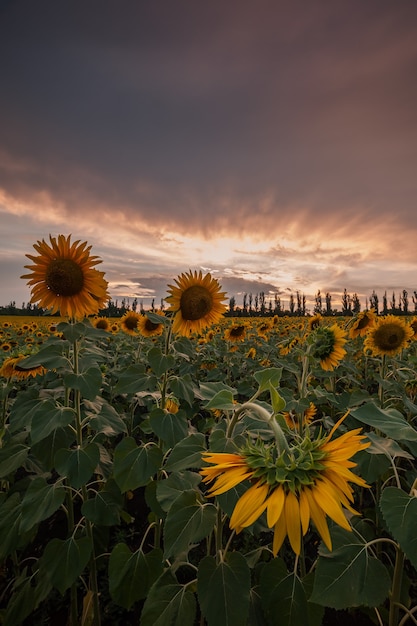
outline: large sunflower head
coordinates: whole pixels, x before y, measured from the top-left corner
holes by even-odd
[[[227,307],[222,302],[225,298],[225,292],[222,292],[218,281],[212,277],[210,273],[203,276],[201,271],[182,273],[175,281],[176,285],[168,285],[170,294],[166,299],[170,304],[168,311],[174,311],[173,332],[187,337],[193,332],[199,333],[205,328],[217,323],[225,312]]]
[[[327,371],[331,371],[337,367],[347,352],[343,347],[346,342],[346,332],[340,328],[336,323],[330,327],[318,327],[314,333],[314,339],[312,353],[313,357],[318,358],[322,369]]]
[[[391,356],[398,354],[407,346],[409,341],[414,336],[414,330],[403,318],[392,315],[388,315],[377,319],[365,338],[364,345],[364,351],[369,350],[373,356],[382,356],[386,355]]]
[[[109,297],[107,290],[108,283],[104,278],[104,273],[93,268],[102,261],[96,256],[90,255],[91,246],[87,246],[87,242],[82,243],[78,240],[71,244],[71,236],[58,235],[58,239],[50,236],[50,245],[43,240],[33,245],[39,256],[26,255],[34,264],[24,266],[32,272],[22,276],[31,288],[31,302],[36,303],[54,313],[58,312],[61,316],[81,319],[89,315],[95,315],[102,308]]]
[[[367,488],[366,482],[350,470],[356,465],[351,459],[356,453],[368,447],[371,442],[365,442],[360,428],[347,432],[332,441],[333,434],[345,416],[343,416],[328,435],[312,440],[307,433],[303,440],[298,440],[285,454],[279,453],[274,445],[260,441],[247,445],[236,453],[203,453],[203,460],[211,465],[200,470],[205,483],[214,481],[208,492],[210,496],[220,495],[248,479],[251,485],[239,499],[233,511],[229,525],[238,533],[250,526],[266,511],[267,526],[274,529],[273,554],[277,554],[287,536],[294,552],[300,555],[302,538],[307,532],[311,520],[326,546],[331,550],[332,544],[327,521],[327,516],[346,530],[352,530],[345,511],[358,515],[352,506],[354,495],[352,484]]]
[[[359,336],[364,336],[374,324],[376,318],[374,310],[372,309],[360,312],[354,319],[349,331],[349,337],[353,339]]]

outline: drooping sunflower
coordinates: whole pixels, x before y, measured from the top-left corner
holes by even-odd
[[[168,285],[170,294],[166,299],[170,304],[168,311],[174,312],[174,317],[172,329],[174,333],[187,336],[194,332],[199,333],[204,329],[217,323],[227,309],[226,305],[222,303],[226,295],[221,289],[219,282],[209,273],[203,276],[202,272],[191,271],[181,274],[175,281],[176,285]]]
[[[343,347],[347,340],[345,331],[335,324],[330,327],[319,326],[314,332],[314,339],[312,353],[313,357],[318,358],[322,369],[326,371],[331,371],[337,367],[342,359],[346,355],[346,351]]]
[[[149,337],[158,336],[162,334],[164,327],[163,323],[156,323],[152,321],[146,315],[142,315],[138,323],[138,330],[142,336]],[[163,313],[158,313],[159,315],[163,315]]]
[[[373,356],[394,356],[400,353],[408,344],[409,340],[413,338],[414,332],[412,327],[403,318],[393,315],[388,315],[377,319],[365,338],[364,345],[365,352],[369,350]]]
[[[230,528],[238,533],[250,526],[266,511],[267,526],[274,529],[273,554],[277,555],[287,535],[293,551],[299,556],[301,549],[301,539],[307,532],[311,520],[326,546],[331,552],[332,544],[326,517],[330,518],[345,530],[352,530],[345,511],[359,515],[353,508],[354,494],[352,484],[362,487],[368,486],[363,479],[350,470],[357,464],[350,459],[353,455],[369,446],[371,442],[365,442],[360,428],[346,432],[332,441],[332,436],[345,417],[343,416],[327,436],[312,440],[307,436],[292,447],[289,453],[280,454],[273,445],[267,446],[263,441],[248,445],[236,453],[203,453],[203,460],[213,465],[200,470],[205,483],[215,481],[208,492],[209,496],[220,495],[246,480],[250,479],[251,485],[238,500],[229,522]]]
[[[47,370],[43,365],[39,365],[26,368],[20,363],[26,358],[23,354],[16,357],[10,357],[4,361],[0,370],[0,376],[10,379],[10,378],[14,378],[18,380],[23,380],[32,377],[45,374]]]
[[[302,426],[310,424],[314,418],[317,412],[317,408],[312,401],[309,406],[302,414],[295,413],[292,411],[283,413],[284,419],[287,425],[290,429],[300,429]]]
[[[323,316],[319,313],[317,313],[310,318],[309,317],[308,323],[308,327],[310,331],[312,331],[322,324],[323,320]]]
[[[96,255],[90,255],[91,246],[87,246],[87,242],[82,243],[78,240],[71,244],[71,236],[59,235],[57,238],[50,236],[50,245],[43,240],[33,246],[40,256],[26,255],[34,264],[24,266],[32,272],[20,277],[26,279],[31,287],[31,302],[36,303],[54,313],[59,312],[62,317],[79,318],[97,314],[109,297],[107,290],[108,283],[104,278],[104,273],[93,268],[102,261]]]
[[[231,325],[231,327],[226,329],[224,334],[224,338],[226,341],[237,342],[244,341],[246,333],[246,326],[243,324],[236,325]]]
[[[359,313],[354,319],[349,331],[349,337],[353,339],[359,336],[364,336],[374,324],[376,318],[374,310],[370,309],[371,310],[365,310]]]
[[[120,328],[126,333],[132,336],[136,336],[139,331],[139,323],[141,319],[142,315],[134,311],[127,311],[123,316],[120,321]]]

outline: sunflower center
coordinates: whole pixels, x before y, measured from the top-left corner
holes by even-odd
[[[365,328],[370,324],[370,320],[367,315],[364,315],[358,322],[356,328],[359,330],[361,330]]]
[[[192,321],[201,319],[211,311],[213,303],[213,299],[209,291],[204,287],[200,285],[192,285],[181,294],[180,305],[181,312],[183,319]]]
[[[242,325],[241,325],[231,329],[230,334],[230,335],[235,337],[239,337],[243,335],[245,331],[245,327]]]
[[[124,322],[125,326],[130,330],[136,330],[138,326],[138,321],[136,317],[128,317]]]
[[[144,325],[146,330],[148,331],[152,331],[157,330],[160,325],[151,321],[149,318],[147,318]]]
[[[392,350],[397,348],[401,346],[405,338],[405,331],[399,326],[395,324],[385,324],[380,327],[376,332],[374,338],[375,343],[379,349],[384,350]]]
[[[47,269],[45,280],[47,287],[56,295],[69,297],[77,295],[82,291],[84,284],[84,275],[80,266],[74,261],[70,259],[56,259],[51,261]]]

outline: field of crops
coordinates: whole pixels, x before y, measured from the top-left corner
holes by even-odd
[[[298,317],[226,318],[189,337],[173,331],[170,315],[128,313],[121,319],[94,318],[72,322],[54,318],[0,317],[1,392],[2,414],[0,461],[2,488],[0,505],[1,607],[4,624],[88,623],[119,624],[207,626],[358,624],[415,624],[417,548],[416,522],[417,387],[414,318],[376,317],[370,311],[351,318]]]

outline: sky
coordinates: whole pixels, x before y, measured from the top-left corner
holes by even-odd
[[[103,262],[97,269],[104,271],[113,301],[138,299],[147,310],[153,299],[157,306],[178,274],[192,270],[210,272],[238,305],[244,294],[264,292],[267,298],[279,296],[285,307],[291,293],[301,292],[311,304],[318,290],[332,294],[333,307],[341,306],[342,291],[358,295],[364,309],[373,290],[378,294],[417,290],[417,0],[105,0],[0,0],[0,305],[28,303],[31,292],[21,277],[36,241],[63,234],[89,243]]]

